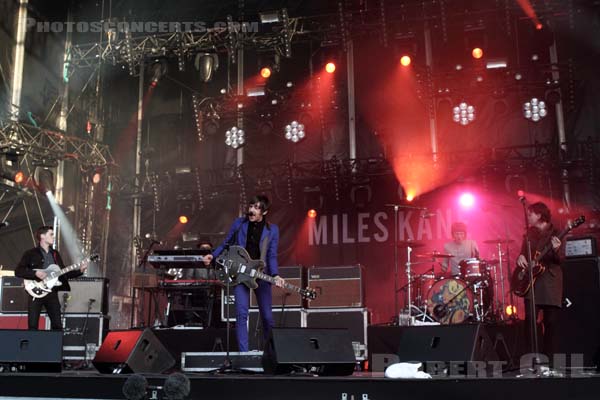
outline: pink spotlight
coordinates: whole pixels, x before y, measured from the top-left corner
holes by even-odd
[[[464,193],[460,196],[459,201],[460,205],[465,208],[470,208],[474,205],[475,201],[475,198],[473,194],[469,193]]]

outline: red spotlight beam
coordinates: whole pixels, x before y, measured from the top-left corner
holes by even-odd
[[[533,8],[529,0],[517,0],[517,2],[524,12],[532,21],[533,22],[536,29],[541,29],[542,25]]]

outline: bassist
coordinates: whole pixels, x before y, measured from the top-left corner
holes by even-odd
[[[59,253],[51,247],[54,242],[54,234],[53,227],[49,226],[42,226],[36,230],[36,238],[38,241],[38,246],[28,250],[24,253],[21,260],[15,270],[15,276],[25,279],[40,281],[46,278],[46,273],[37,269],[44,269],[51,265],[55,264],[62,268],[66,267]],[[62,285],[54,287],[51,293],[41,298],[28,297],[28,329],[33,330],[37,330],[39,317],[44,306],[51,322],[51,330],[62,330],[62,325],[60,311],[60,304],[58,295],[58,291],[70,291],[70,287],[68,281],[69,278],[75,278],[83,274],[87,268],[87,262],[78,270],[72,271],[60,276],[59,279]]]
[[[558,231],[553,226],[551,222],[551,213],[547,205],[541,202],[536,202],[527,207],[527,217],[530,227],[527,235],[531,243],[532,258],[537,251],[541,251],[547,244],[551,244],[551,250],[541,258],[540,263],[545,266],[544,272],[537,276],[534,286],[536,314],[542,313],[543,341],[541,351],[551,359],[558,350],[558,336],[557,332],[562,299],[562,273],[558,251],[561,245],[561,241],[557,236]],[[527,244],[525,238],[522,243],[521,252],[517,260],[517,265],[529,271],[527,256]],[[529,291],[525,298],[526,325],[530,328],[531,318],[530,311],[531,291]]]

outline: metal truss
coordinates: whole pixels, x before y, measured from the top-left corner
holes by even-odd
[[[104,167],[115,163],[107,145],[88,140],[67,135],[63,132],[43,129],[22,123],[9,120],[0,120],[0,152],[13,152],[29,156],[36,160],[44,162],[53,162],[66,159],[76,160],[83,168],[96,167]]]
[[[268,32],[253,31],[257,25],[251,25],[250,29],[246,29],[247,25],[237,23],[232,21],[228,21],[228,27],[204,29],[200,31],[183,31],[135,36],[127,31],[122,38],[99,43],[83,44],[72,46],[71,51],[71,66],[81,68],[87,68],[95,66],[101,61],[116,65],[128,65],[131,74],[138,70],[141,62],[155,57],[172,58],[188,58],[202,52],[218,52],[227,51],[233,60],[237,48],[251,48],[259,50],[274,50],[278,53],[289,57],[289,48],[292,38],[296,32],[298,20],[289,18],[279,27]]]

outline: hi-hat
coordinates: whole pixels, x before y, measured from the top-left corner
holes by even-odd
[[[510,239],[503,239],[497,238],[499,239],[494,239],[486,240],[482,243],[489,244],[509,244],[514,242],[514,240]]]
[[[435,252],[431,252],[433,253],[416,254],[415,257],[420,258],[450,258],[455,257],[451,254],[447,254]]]

